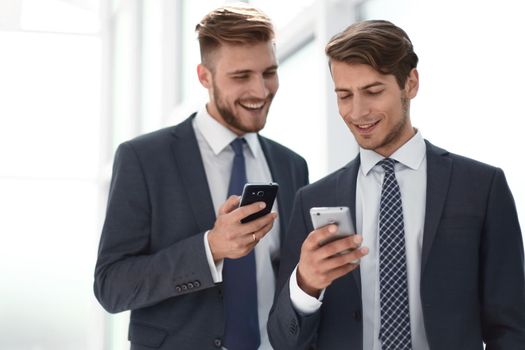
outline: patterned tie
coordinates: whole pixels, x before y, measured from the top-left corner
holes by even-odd
[[[238,259],[224,259],[223,272],[224,301],[225,309],[225,318],[226,322],[225,326],[224,345],[228,350],[256,350],[260,344],[259,323],[258,316],[256,271],[254,249],[247,255]],[[243,146],[246,141],[242,138],[238,138],[230,144],[235,153],[229,187],[228,191],[228,195],[240,195],[246,180],[245,160],[243,153]]]
[[[404,229],[402,205],[399,187],[394,172],[395,160],[387,158],[378,163],[385,171],[381,195],[379,226],[380,303],[380,333],[379,337],[382,343],[382,350],[412,350],[408,296]]]

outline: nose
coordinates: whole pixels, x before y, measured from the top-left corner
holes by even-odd
[[[260,76],[256,76],[252,79],[250,89],[254,97],[262,99],[266,99],[270,92],[269,83],[262,75]]]
[[[357,121],[369,115],[370,113],[370,107],[366,99],[361,96],[357,94],[353,97],[351,104],[351,109],[349,114],[348,112],[348,114],[353,121]]]

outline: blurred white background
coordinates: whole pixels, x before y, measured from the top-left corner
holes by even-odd
[[[0,0],[0,235],[2,250],[0,257],[0,350],[119,350],[127,348],[127,313],[109,315],[99,306],[92,293],[93,271],[104,211],[113,153],[118,143],[142,133],[179,122],[202,105],[207,93],[197,82],[198,45],[193,31],[196,24],[207,11],[223,2],[206,0]],[[426,138],[438,146],[503,168],[515,197],[522,225],[525,221],[525,186],[521,180],[524,167],[520,155],[525,148],[521,119],[525,118],[522,105],[525,55],[523,9],[520,1],[432,0],[261,0],[249,1],[267,12],[277,25],[281,85],[263,133],[301,153],[309,162],[312,182],[354,158],[357,151],[353,138],[339,118],[323,48],[330,37],[358,19],[389,19],[406,30],[411,37],[420,60],[420,92],[412,104],[412,120]]]

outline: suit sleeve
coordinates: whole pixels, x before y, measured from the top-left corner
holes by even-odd
[[[525,343],[525,280],[523,242],[516,209],[513,198],[502,171],[498,169],[494,176],[488,200],[486,218],[481,246],[481,265],[482,327],[484,341],[488,350],[518,349],[523,347]]]
[[[138,157],[131,144],[123,143],[117,150],[114,163],[113,174],[108,199],[106,217],[101,236],[98,257],[95,270],[94,292],[101,305],[109,312],[119,312],[153,305],[168,298],[208,288],[214,285],[208,265],[203,241],[204,232],[185,235],[185,239],[181,240],[170,246],[153,252],[150,246],[150,239],[152,223],[152,212],[147,183]]]
[[[289,279],[292,272],[298,263],[302,244],[308,233],[308,229],[306,223],[302,206],[301,195],[301,189],[296,196],[293,208],[286,239],[281,251],[281,263],[278,276],[275,301],[269,315],[268,326],[268,330],[270,341],[275,350],[279,350],[310,349],[315,340],[320,318],[320,310],[313,314],[306,316],[302,316],[297,313],[292,305],[289,288]]]

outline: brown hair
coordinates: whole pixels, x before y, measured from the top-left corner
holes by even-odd
[[[411,70],[417,66],[418,60],[418,56],[414,53],[412,42],[404,30],[387,21],[381,20],[368,20],[366,21],[358,22],[351,25],[342,32],[334,36],[327,45],[325,51],[330,60],[340,61],[350,63],[359,63],[369,65],[382,74],[390,74],[394,75],[399,86],[403,89],[407,78]]]
[[[253,44],[261,42],[266,42],[274,39],[274,30],[270,18],[260,10],[241,3],[239,4],[222,6],[208,13],[195,28],[198,34],[201,56],[201,60],[204,65],[209,65],[210,53],[217,49],[222,44],[238,45]]]

